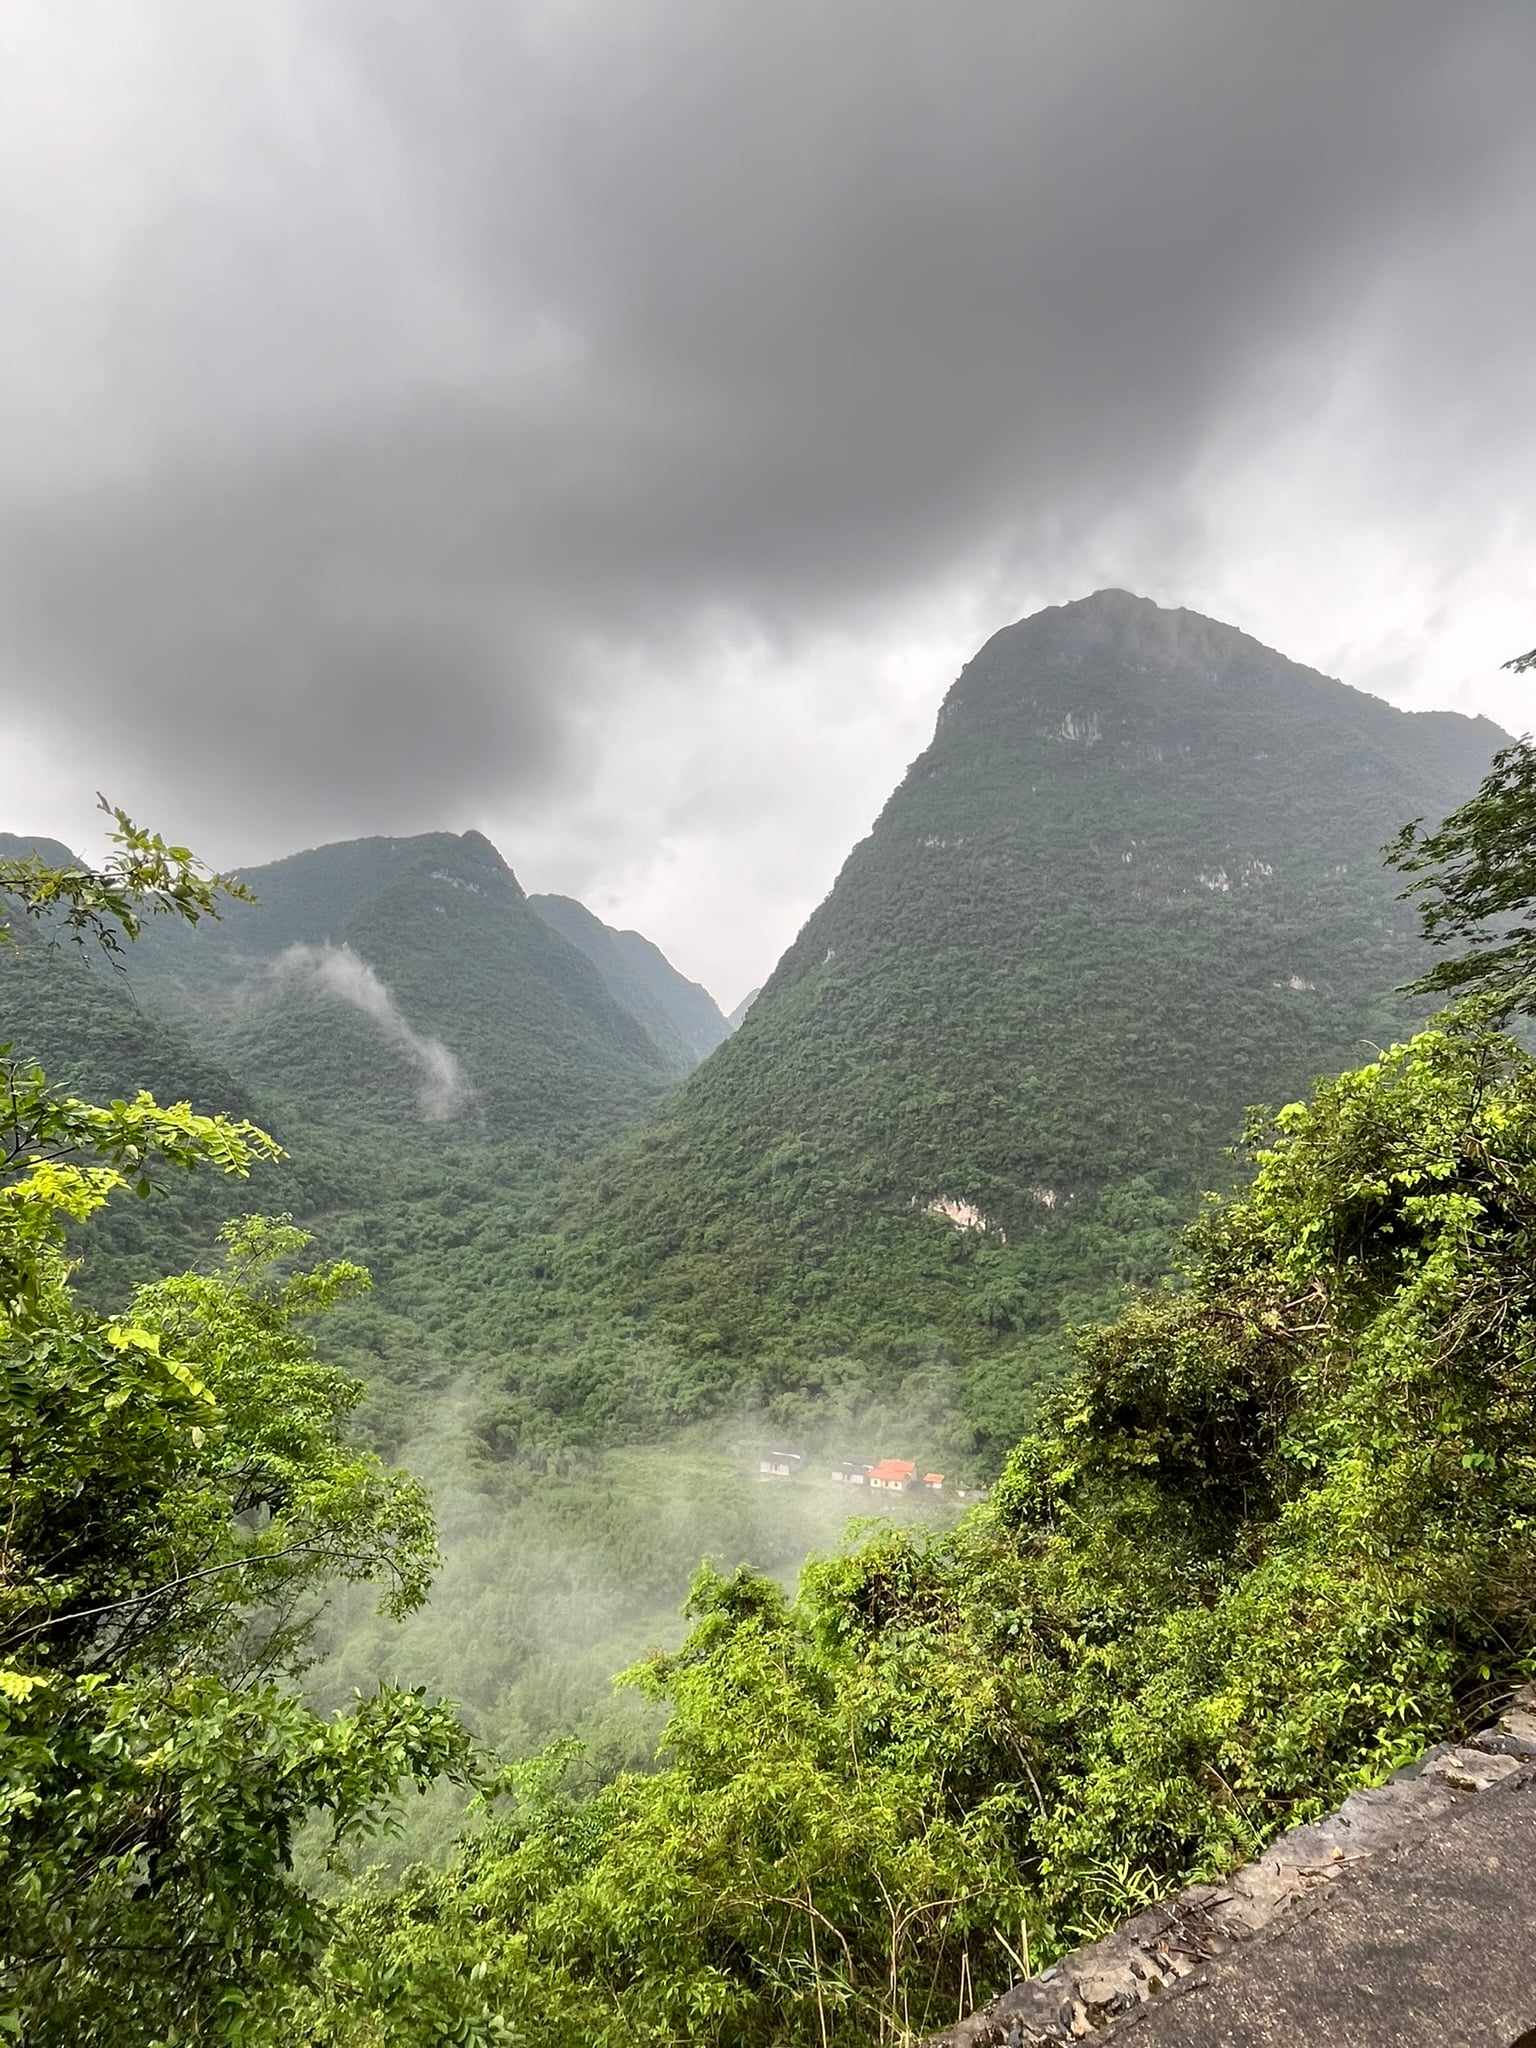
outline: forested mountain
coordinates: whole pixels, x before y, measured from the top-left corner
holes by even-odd
[[[565,1160],[643,1113],[680,1069],[583,956],[532,909],[511,870],[480,834],[344,841],[246,871],[256,903],[227,903],[221,921],[151,921],[120,966],[48,944],[45,929],[24,922],[0,959],[0,1032],[90,1098],[151,1091],[257,1117],[289,1150],[281,1169],[258,1168],[259,1185],[174,1183],[171,1202],[116,1212],[94,1225],[87,1281],[100,1294],[162,1266],[200,1256],[231,1207],[279,1207],[323,1226],[328,1240],[375,1267],[392,1335],[372,1330],[408,1370],[427,1373],[412,1326],[442,1332],[450,1314],[483,1337],[487,1302],[527,1199]],[[11,839],[0,844],[69,865],[65,847]]]
[[[72,864],[76,856],[61,842],[44,836],[20,835],[6,831],[0,833],[0,863],[19,861],[34,857],[49,866],[66,866]]]
[[[1394,986],[1426,962],[1376,853],[1402,819],[1465,797],[1498,735],[1487,724],[1395,713],[1212,623],[1110,592],[999,634],[955,686],[935,736],[733,1037],[640,1129],[538,1193],[582,1139],[659,1099],[668,1063],[585,956],[542,922],[486,841],[445,835],[326,848],[252,877],[268,900],[180,943],[152,925],[133,979],[70,948],[126,900],[206,917],[220,884],[124,820],[104,875],[9,872],[0,915],[0,1032],[82,1085],[248,1103],[296,1154],[279,1168],[261,1131],[147,1103],[84,1107],[17,1064],[7,1070],[0,1239],[14,1468],[4,1709],[15,1826],[0,1832],[0,1995],[63,2044],[119,2012],[189,2038],[236,2002],[237,2033],[344,2047],[519,2031],[543,2041],[885,2042],[1006,1983],[1178,1883],[1222,1874],[1285,1825],[1474,1723],[1532,1669],[1531,1221],[1536,1214],[1536,1065],[1466,1009],[1255,1128],[1249,1186],[1187,1231],[1180,1276],[1079,1340],[1077,1377],[1004,1459],[1062,1331],[1130,1277],[1155,1275],[1250,1097],[1287,1095],[1408,1019]],[[1438,904],[1505,1010],[1532,1002],[1523,948],[1480,949],[1490,870],[1501,910],[1529,906],[1532,753],[1510,748],[1468,808],[1393,857],[1442,891]],[[806,1567],[793,1602],[776,1581],[850,1503],[828,1468],[834,1439],[998,1479],[986,1506],[957,1517],[955,1478]],[[256,1217],[233,1229],[219,1270],[206,1226],[232,1206],[118,1202],[121,1233],[87,1212],[196,1162],[234,1176],[233,1207],[290,1205],[376,1269],[303,1264],[306,1232]],[[406,1876],[364,1886],[323,1919],[305,1864],[367,1831],[402,1778],[437,1792],[410,1822]],[[473,1770],[464,1729],[420,1685],[445,1683],[510,1759],[507,1807],[430,1870]],[[196,1273],[125,1291],[140,1216],[199,1226]],[[422,1608],[435,1547],[424,1493],[352,1440],[358,1427],[428,1480],[449,1554],[436,1604]],[[686,1562],[721,1548],[758,1566],[694,1576],[687,1643],[666,1652]],[[767,1429],[811,1454],[764,1487],[741,1453]],[[311,1600],[337,1572],[357,1589],[321,1618]],[[330,1307],[323,1363],[294,1325]],[[638,1653],[626,1710],[601,1675]]]
[[[168,1082],[265,1117],[292,1150],[283,1202],[379,1271],[382,1304],[505,1366],[514,1442],[551,1414],[599,1431],[655,1428],[719,1406],[810,1417],[833,1388],[930,1386],[929,1409],[960,1415],[989,1459],[1018,1433],[1035,1383],[1055,1370],[1062,1326],[1108,1307],[1120,1284],[1153,1278],[1201,1190],[1230,1176],[1226,1156],[1250,1104],[1283,1101],[1402,1033],[1415,1013],[1393,991],[1422,965],[1420,942],[1379,850],[1408,817],[1443,815],[1473,789],[1501,735],[1487,721],[1403,712],[1294,664],[1230,627],[1110,590],[1004,629],[969,664],[942,706],[935,736],[731,1036],[665,1101],[668,1088],[725,1021],[637,935],[613,932],[568,899],[531,899],[478,833],[343,842],[249,871],[259,901],[191,931],[158,921],[134,951],[131,980],[64,961],[49,994],[31,989],[39,948],[12,948],[4,1016],[32,1026],[42,1056],[100,1093]]]
[[[705,988],[682,977],[657,946],[636,931],[611,928],[575,899],[554,895],[530,895],[529,905],[555,930],[593,962],[613,998],[641,1023],[677,1075],[692,1071],[729,1033],[730,1026]]]
[[[48,922],[12,917],[9,940],[0,948],[0,1046],[9,1045],[13,1056],[40,1062],[55,1085],[86,1100],[105,1100],[147,1090],[163,1103],[188,1100],[198,1112],[269,1119],[274,1105],[220,1057],[196,1022],[179,1022],[147,999],[127,963],[60,939]],[[203,1246],[239,1198],[224,1182],[192,1182],[173,1175],[164,1189],[165,1200],[112,1213],[95,1223],[96,1241],[116,1251],[133,1246],[149,1265],[186,1258],[189,1245]],[[70,850],[54,840],[0,833],[0,863],[36,855],[55,868],[77,865]],[[324,1199],[312,1162],[295,1162],[283,1183],[283,1205],[303,1207]],[[246,1206],[275,1197],[272,1170],[257,1166],[253,1183],[243,1188]]]
[[[257,904],[232,906],[221,925],[152,932],[133,963],[148,1000],[181,1004],[242,1075],[329,1126],[349,1124],[363,1103],[368,1116],[461,1124],[506,1136],[585,1130],[631,1110],[664,1085],[668,1064],[637,1019],[612,996],[591,963],[536,915],[510,869],[487,839],[472,833],[342,842],[244,872]]]
[[[1252,1104],[1282,1102],[1402,1033],[1412,1012],[1392,992],[1424,965],[1420,939],[1379,851],[1406,818],[1441,815],[1474,789],[1502,735],[1489,721],[1402,711],[1289,661],[1233,628],[1111,589],[1004,629],[968,665],[942,705],[935,734],[733,1035],[643,1129],[624,1136],[569,1188],[544,1255],[557,1298],[605,1301],[721,1361],[792,1355],[903,1342],[924,1329],[1003,1349],[1009,1369],[973,1375],[967,1405],[1002,1437],[1018,1423],[1005,1392],[1069,1318],[1100,1305],[1106,1288],[1159,1271],[1171,1225],[1230,1170],[1224,1157]]]
[[[143,1004],[134,981],[123,967],[55,940],[46,924],[17,920],[0,960],[0,1042],[10,1042],[15,1055],[45,1060],[52,1080],[91,1099],[144,1087],[164,1100],[188,1098],[203,1113],[254,1114],[252,1092],[190,1032]],[[75,858],[57,842],[0,834],[0,862],[35,852],[52,864],[68,866]]]

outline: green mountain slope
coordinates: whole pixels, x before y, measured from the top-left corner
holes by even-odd
[[[578,901],[564,896],[532,895],[528,904],[555,930],[593,962],[613,998],[643,1025],[675,1074],[691,1072],[728,1034],[729,1025],[706,990],[679,974],[658,947],[637,932],[609,927]]]
[[[197,1110],[252,1114],[251,1092],[185,1031],[144,1005],[127,970],[92,948],[53,942],[47,923],[12,914],[10,939],[0,947],[0,1044],[11,1043],[14,1055],[39,1060],[57,1083],[90,1101],[147,1088],[162,1101],[190,1099]],[[0,832],[0,862],[36,854],[51,866],[75,866],[77,856],[60,842]]]
[[[967,1356],[963,1401],[975,1425],[1000,1444],[1019,1426],[1018,1390],[1046,1366],[1063,1321],[1097,1309],[1117,1283],[1157,1272],[1173,1223],[1232,1169],[1224,1158],[1251,1103],[1284,1101],[1402,1031],[1409,1013],[1391,992],[1421,964],[1415,924],[1380,865],[1379,848],[1407,817],[1442,814],[1474,789],[1502,735],[1488,721],[1404,712],[1292,663],[1229,626],[1108,590],[999,632],[967,667],[942,706],[935,734],[733,1035],[644,1129],[622,1138],[570,1187],[540,1257],[553,1306],[600,1300],[718,1362],[721,1389],[740,1384],[744,1362],[781,1387],[815,1382],[804,1360],[828,1349],[893,1352],[936,1330]]]
[[[449,1136],[570,1141],[632,1114],[665,1084],[668,1065],[639,1022],[611,995],[591,963],[533,911],[509,867],[481,834],[345,841],[244,872],[259,902],[234,908],[218,927],[152,934],[134,958],[135,974],[150,1000],[181,1008],[238,1071],[310,1123],[350,1134],[381,1123],[397,1136],[430,1123]]]
[[[51,1071],[96,1097],[150,1087],[163,1097],[191,1094],[198,1106],[250,1111],[288,1148],[290,1158],[257,1189],[222,1188],[124,1214],[93,1240],[87,1276],[100,1289],[202,1255],[229,1206],[283,1208],[320,1230],[327,1249],[364,1259],[381,1283],[373,1303],[338,1320],[360,1349],[388,1352],[394,1375],[431,1383],[425,1354],[440,1345],[442,1361],[494,1342],[487,1316],[501,1285],[505,1250],[532,1196],[559,1166],[640,1115],[668,1084],[672,1070],[641,1024],[610,995],[595,967],[530,908],[518,882],[489,841],[474,833],[344,842],[246,871],[259,900],[194,929],[155,921],[125,957],[125,971],[83,964],[30,931],[0,964],[0,1033],[26,1043]]]

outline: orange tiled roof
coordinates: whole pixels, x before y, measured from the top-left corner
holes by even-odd
[[[944,1475],[937,1473],[929,1473],[924,1475],[924,1481],[925,1485],[942,1485]]]
[[[915,1461],[903,1461],[895,1459],[885,1459],[875,1464],[871,1469],[869,1475],[871,1479],[890,1480],[908,1480],[915,1474]]]

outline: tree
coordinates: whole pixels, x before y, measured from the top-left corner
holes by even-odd
[[[294,1872],[294,1835],[317,1818],[336,1842],[375,1828],[398,1785],[467,1768],[468,1742],[447,1705],[387,1689],[328,1721],[307,1710],[291,1686],[325,1580],[384,1578],[387,1608],[401,1613],[424,1598],[434,1556],[431,1519],[421,1489],[343,1440],[359,1386],[316,1360],[298,1320],[367,1283],[352,1265],[287,1271],[309,1240],[284,1219],[230,1226],[223,1270],[142,1288],[124,1314],[97,1315],[73,1298],[63,1235],[125,1189],[148,1195],[165,1170],[203,1166],[239,1177],[279,1148],[255,1126],[139,1097],[96,1107],[57,1094],[36,1065],[0,1058],[0,1412],[7,1454],[0,1480],[0,2035],[38,2045],[265,2040],[272,1994],[305,1972],[324,1946],[328,1914]],[[3,875],[28,914],[56,912],[73,938],[114,950],[147,910],[200,916],[223,885],[120,818],[124,859],[101,875],[22,862]]]
[[[1462,945],[1467,949],[1442,959],[1412,986],[1414,993],[1484,994],[1494,1016],[1536,1004],[1536,746],[1524,738],[1496,754],[1490,772],[1473,798],[1429,832],[1414,820],[1386,850],[1387,861],[1413,879],[1403,894],[1417,900],[1424,936],[1436,946]]]
[[[1408,824],[1384,852],[1389,865],[1414,878],[1403,895],[1417,899],[1424,937],[1437,947],[1463,943],[1468,950],[1442,960],[1413,985],[1411,992],[1486,996],[1486,1013],[1495,1018],[1536,1006],[1536,745],[1527,735],[1495,755],[1490,771],[1475,796],[1428,833],[1419,819]],[[1503,664],[1519,674],[1536,669],[1536,648]]]

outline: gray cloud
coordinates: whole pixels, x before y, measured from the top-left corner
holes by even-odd
[[[197,0],[20,0],[0,34],[0,273],[21,281],[31,319],[0,361],[0,675],[38,731],[89,732],[177,816],[252,855],[338,832],[564,815],[567,871],[610,883],[657,833],[689,838],[700,792],[631,801],[620,761],[653,716],[717,729],[721,786],[755,773],[753,732],[785,689],[808,722],[807,751],[921,605],[996,606],[986,627],[1074,576],[1201,589],[1241,546],[1260,575],[1249,464],[1282,472],[1334,407],[1368,474],[1349,510],[1408,533],[1406,505],[1485,497],[1456,544],[1473,554],[1507,512],[1512,431],[1529,472],[1532,162],[1525,91],[1536,60],[1536,16],[1524,0],[1253,0],[966,0],[942,9],[902,0],[721,8],[711,0],[566,0],[515,8],[500,0],[234,0],[214,12]],[[1348,638],[1339,604],[1318,627],[1295,561],[1277,572],[1302,637]],[[719,721],[721,669],[743,649],[760,661],[733,735]],[[1299,501],[1293,524],[1339,515]]]

